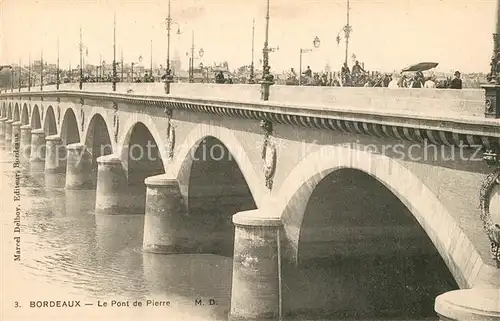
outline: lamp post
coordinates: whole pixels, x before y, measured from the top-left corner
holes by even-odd
[[[171,13],[171,1],[169,0],[168,3],[168,17],[166,18],[167,28],[167,56],[166,69],[166,73],[164,81],[165,85],[164,87],[165,91],[166,94],[170,94],[170,84],[174,82],[174,79],[171,71],[170,64],[170,43],[171,33],[170,35],[171,28],[171,24],[176,22],[172,22]],[[180,34],[180,29],[178,26],[177,34]]]
[[[267,0],[266,21],[265,35],[265,39],[263,51],[263,69],[262,80],[260,81],[261,87],[261,100],[268,101],[269,97],[270,86],[274,84],[274,77],[270,74],[269,57],[269,52],[274,52],[275,50],[279,50],[279,48],[269,48],[268,45],[269,32],[270,6],[270,0]]]
[[[117,76],[116,63],[117,65],[116,58],[116,14],[115,12],[113,23],[114,21],[113,28],[113,57],[112,76],[112,91],[116,91]]]
[[[154,79],[153,78],[153,40],[150,40],[150,80]]]
[[[21,84],[22,86],[21,82],[22,78],[21,75],[22,77],[22,73],[21,58],[19,61],[19,69],[18,84],[18,90],[20,93],[21,89]]]
[[[143,58],[142,59],[142,55],[140,55],[138,59],[138,63],[136,62],[131,62],[131,72],[132,82],[134,82],[134,65],[141,63]]]
[[[40,81],[40,90],[43,91],[43,62],[44,64],[43,59],[43,48],[41,51],[41,64]]]
[[[60,83],[60,79],[59,60],[59,39],[57,39],[57,63],[56,70],[57,68],[56,75],[56,89],[59,90]]]
[[[88,47],[85,46],[82,41],[82,29],[80,26],[80,41],[79,45],[80,55],[80,62],[79,75],[80,73],[79,82],[79,89],[82,90],[83,86],[83,72],[84,64],[83,51],[84,47],[87,51],[87,55],[88,53]]]
[[[189,81],[190,83],[194,83],[194,60],[202,58],[204,54],[204,52],[203,48],[200,48],[197,57],[194,56],[195,45],[194,42],[194,29],[192,32],[192,40],[191,55],[189,67]]]
[[[495,30],[493,34],[493,54],[490,65],[491,65],[491,71],[489,75],[488,73],[487,80],[491,83],[481,86],[485,91],[485,117],[490,118],[500,118],[500,99],[497,98],[500,96],[500,0],[496,0]]]
[[[28,91],[32,90],[31,89],[31,54],[29,54],[29,58],[28,73]]]
[[[11,73],[11,82],[10,80],[11,86],[11,92],[13,92],[14,82],[14,76],[15,72],[13,67],[10,67]]]
[[[255,19],[253,19],[252,34],[252,55],[250,71],[250,75],[249,84],[253,84],[255,83],[254,64],[254,43],[255,25]]]
[[[302,57],[303,53],[306,53],[314,50],[315,49],[319,48],[320,44],[320,39],[316,36],[313,41],[313,44],[314,48],[307,48],[303,49],[303,48],[300,49],[299,68],[299,86],[301,85],[302,67]]]
[[[79,89],[82,90],[83,86],[83,49],[82,34],[82,30],[80,26],[80,42],[79,46],[80,58],[79,79]]]

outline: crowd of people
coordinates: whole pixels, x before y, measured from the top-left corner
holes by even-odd
[[[350,70],[346,62],[344,63],[340,72],[333,72],[313,73],[309,65],[299,78],[293,67],[286,77],[286,85],[324,86],[357,87],[377,87],[400,88],[441,88],[462,89],[462,83],[460,71],[456,71],[453,78],[448,77],[445,79],[438,80],[434,74],[425,76],[421,70],[414,73],[395,73],[391,74],[376,72],[368,72],[356,61]]]

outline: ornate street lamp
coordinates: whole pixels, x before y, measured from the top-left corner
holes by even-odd
[[[302,67],[302,54],[305,53],[312,51],[315,49],[319,48],[320,44],[320,39],[316,36],[313,41],[313,47],[315,48],[302,48],[300,49],[299,66],[299,86],[301,85]]]
[[[500,96],[500,0],[496,0],[496,22],[495,31],[493,34],[493,54],[490,65],[491,66],[491,70],[487,77],[487,81],[491,83],[481,86],[481,87],[485,89],[485,117],[490,118],[500,118],[500,99],[497,98]]]
[[[250,70],[250,78],[248,82],[249,84],[253,84],[255,83],[254,64],[254,43],[255,25],[255,19],[253,19],[252,34],[252,56]]]
[[[191,55],[189,67],[189,81],[190,83],[194,83],[194,60],[202,58],[204,54],[204,52],[203,48],[200,48],[198,53],[198,57],[195,57],[194,54],[195,47],[194,40],[194,29],[192,32],[192,40]]]
[[[270,74],[269,57],[269,52],[274,52],[275,50],[279,50],[279,47],[275,48],[269,48],[268,45],[269,32],[270,6],[270,0],[267,0],[266,21],[265,35],[265,39],[263,51],[263,71],[262,78],[260,82],[261,86],[261,100],[267,101],[269,98],[270,86],[274,84],[274,77]]]
[[[43,91],[43,63],[44,65],[43,56],[43,48],[41,51],[41,64],[40,81],[40,90]]]
[[[134,82],[134,65],[140,64],[142,61],[143,59],[141,54],[138,59],[138,60],[137,64],[136,62],[132,62],[131,65],[131,72],[132,82]]]
[[[171,1],[169,0],[168,3],[168,16],[166,20],[167,24],[167,56],[166,73],[164,81],[165,85],[165,92],[166,94],[170,94],[170,84],[174,82],[173,76],[170,67],[170,36],[171,24],[176,22],[172,22],[171,13]],[[178,25],[177,35],[181,33]]]
[[[60,82],[60,77],[59,60],[59,39],[57,39],[57,55],[56,78],[56,89],[59,90]]]
[[[117,71],[116,66],[117,68],[116,55],[116,14],[115,12],[113,23],[114,21],[113,28],[113,56],[112,75],[112,91],[116,91],[117,77]]]

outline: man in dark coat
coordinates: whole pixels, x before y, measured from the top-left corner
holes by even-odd
[[[451,89],[462,89],[462,81],[460,78],[460,72],[458,71],[457,70],[454,74],[455,78],[450,82],[449,87]]]

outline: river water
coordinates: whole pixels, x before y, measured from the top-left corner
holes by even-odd
[[[226,320],[230,302],[232,267],[232,258],[207,254],[181,255],[159,255],[142,252],[142,243],[144,215],[114,215],[100,216],[94,214],[95,191],[70,191],[64,189],[64,174],[47,174],[40,170],[16,169],[13,165],[13,155],[2,149],[0,155],[0,173],[2,260],[2,320],[83,320],[200,320]],[[81,308],[58,308],[30,307],[46,300],[80,301]],[[15,198],[16,173],[20,174],[19,199]],[[17,244],[21,251],[20,261],[14,260]],[[20,221],[20,233],[14,232],[15,222]],[[128,303],[129,307],[117,307],[118,302]],[[16,220],[16,206],[20,211],[19,219]],[[143,307],[134,306],[141,302]],[[194,302],[201,299],[202,304]],[[114,307],[110,307],[115,299]]]
[[[112,320],[227,320],[230,304],[232,265],[232,257],[208,254],[164,255],[143,253],[142,245],[144,214],[109,215],[98,215],[94,214],[95,200],[95,190],[73,191],[64,189],[65,174],[46,174],[42,169],[28,169],[26,164],[16,169],[13,154],[0,149],[0,205],[2,261],[1,266],[2,295],[0,301],[1,320]],[[69,306],[78,301],[82,308],[43,308],[43,301],[65,301]],[[20,260],[15,260],[16,249],[20,249]],[[308,291],[297,289],[305,296]],[[20,227],[20,233],[15,228],[17,223]],[[15,195],[18,186],[19,196]]]

